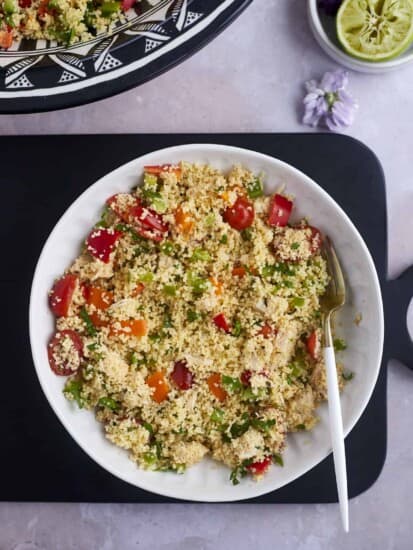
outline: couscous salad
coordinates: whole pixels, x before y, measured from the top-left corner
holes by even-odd
[[[263,178],[238,165],[225,174],[211,166],[182,163],[178,165],[146,166],[141,185],[129,193],[121,193],[108,198],[100,219],[86,239],[81,254],[54,285],[48,300],[56,318],[56,332],[48,345],[49,366],[58,375],[69,376],[63,393],[82,408],[93,409],[109,440],[128,451],[132,460],[145,469],[181,472],[207,455],[231,467],[231,480],[235,484],[247,473],[259,479],[273,463],[281,465],[288,432],[311,429],[317,421],[316,408],[326,397],[326,381],[320,349],[320,316],[319,299],[328,284],[327,266],[320,252],[322,235],[304,219],[294,225],[290,220],[294,199],[281,192],[268,197],[263,193]]]
[[[138,11],[142,0],[0,0],[0,48],[8,49],[13,44],[13,40],[23,38],[53,40],[63,44],[72,44],[76,42],[89,40],[98,34],[110,30],[114,23],[123,17],[123,13],[135,6]]]

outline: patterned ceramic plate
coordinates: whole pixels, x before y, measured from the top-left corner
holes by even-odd
[[[19,113],[43,111],[70,107],[107,97],[141,84],[182,61],[208,42],[229,24],[252,0],[145,0],[140,15],[133,8],[126,12],[127,21],[117,26],[112,33],[99,36],[89,41],[76,44],[70,47],[59,46],[54,41],[38,40],[26,40],[15,42],[9,50],[0,53],[0,113]]]

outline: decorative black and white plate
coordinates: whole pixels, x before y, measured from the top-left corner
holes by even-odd
[[[58,46],[56,42],[41,40],[26,40],[15,42],[9,50],[0,53],[0,113],[22,113],[44,111],[71,107],[107,97],[141,84],[184,60],[207,43],[237,17],[252,0],[144,0],[140,14],[133,9],[126,12],[126,22],[118,24],[112,32],[69,47]]]

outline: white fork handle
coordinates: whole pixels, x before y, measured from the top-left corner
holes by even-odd
[[[328,399],[330,430],[333,452],[335,473],[343,527],[345,532],[349,532],[348,495],[345,451],[342,416],[336,365],[334,347],[324,347],[324,355],[327,377]]]

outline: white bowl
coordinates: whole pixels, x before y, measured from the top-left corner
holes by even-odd
[[[355,378],[346,388],[342,396],[344,430],[347,435],[366,407],[376,382],[381,362],[383,339],[383,313],[379,282],[371,256],[364,242],[349,218],[326,192],[307,176],[289,165],[271,157],[251,151],[233,147],[197,144],[174,147],[147,154],[122,166],[96,182],[77,199],[57,223],[44,246],[37,265],[32,286],[30,304],[30,337],[34,363],[41,386],[51,406],[66,429],[87,454],[110,473],[133,485],[155,493],[181,499],[208,501],[231,501],[254,497],[277,489],[299,477],[324,459],[331,451],[326,404],[319,408],[320,422],[313,431],[297,433],[288,437],[288,446],[284,456],[285,467],[273,467],[260,483],[245,478],[239,486],[233,486],[229,481],[229,469],[210,460],[205,460],[181,475],[140,470],[128,457],[127,452],[115,446],[105,439],[101,425],[96,421],[92,412],[81,410],[63,397],[62,390],[65,379],[54,374],[49,367],[47,356],[47,344],[54,330],[54,318],[48,307],[47,295],[54,281],[79,253],[80,245],[95,221],[99,219],[101,209],[107,197],[119,192],[126,192],[140,181],[144,165],[170,163],[182,160],[211,164],[226,171],[235,163],[243,164],[255,172],[264,172],[266,176],[265,190],[270,194],[283,182],[289,193],[296,195],[296,218],[307,215],[312,223],[331,236],[340,255],[348,282],[348,302],[339,315],[339,333],[348,341],[348,348],[343,356],[344,361],[355,374]],[[357,312],[362,312],[363,320],[358,328],[353,321]]]
[[[335,21],[335,17],[325,15],[318,7],[318,0],[308,0],[308,15],[310,26],[316,40],[325,53],[327,54],[338,63],[348,68],[359,72],[370,73],[381,73],[393,70],[403,66],[413,61],[413,45],[395,59],[375,63],[357,59],[349,55],[342,49],[336,36]]]

